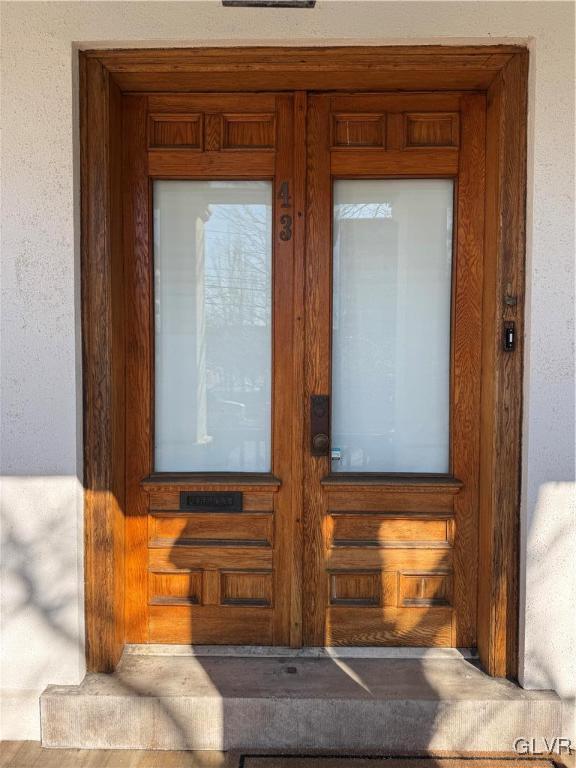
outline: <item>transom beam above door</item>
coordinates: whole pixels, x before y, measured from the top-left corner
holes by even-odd
[[[497,75],[522,48],[515,46],[398,46],[376,47],[369,46],[306,48],[269,47],[197,49],[193,50],[165,49],[121,51],[89,51],[86,55],[98,57],[122,91],[199,91],[294,90],[425,90],[486,89]]]

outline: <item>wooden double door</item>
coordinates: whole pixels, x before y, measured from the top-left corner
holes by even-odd
[[[124,272],[126,499],[125,611],[127,642],[217,644],[474,646],[476,641],[480,386],[484,204],[485,98],[475,93],[284,93],[123,95],[122,151]]]

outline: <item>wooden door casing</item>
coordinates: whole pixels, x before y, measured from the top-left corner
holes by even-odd
[[[127,93],[228,92],[264,92],[280,83],[284,89],[299,89],[296,129],[303,133],[307,91],[415,91],[434,93],[457,90],[485,94],[487,105],[485,254],[484,265],[481,450],[480,461],[480,529],[478,603],[478,653],[485,670],[492,676],[518,675],[518,532],[519,518],[525,263],[527,109],[529,53],[524,46],[414,46],[391,47],[281,48],[156,49],[92,50],[79,52],[82,340],[83,374],[86,662],[92,672],[112,672],[127,640],[125,597],[129,581],[125,565],[130,545],[127,539],[124,460],[126,330],[124,304],[121,188],[122,100]],[[512,354],[502,348],[504,322],[515,322],[518,348]],[[302,317],[295,323],[294,370],[301,366]],[[295,255],[296,297],[304,290],[300,249]],[[302,156],[297,143],[295,191],[303,189]],[[293,483],[293,499],[302,498],[302,483]],[[292,575],[296,580],[301,558],[294,556]],[[299,590],[292,590],[293,608],[298,604]],[[303,443],[294,430],[293,439],[299,451]],[[295,403],[295,412],[305,407],[300,398]],[[295,228],[295,239],[302,238],[303,229]],[[290,628],[298,638],[297,622]],[[303,192],[297,207],[300,216]]]
[[[293,631],[290,622],[294,554],[291,545],[296,539],[292,497],[296,494],[298,455],[293,462],[293,385],[294,245],[299,224],[295,205],[302,204],[294,185],[294,98],[292,94],[250,94],[124,95],[124,261],[127,334],[126,357],[126,566],[125,617],[127,642],[288,645]],[[155,474],[153,464],[153,358],[151,184],[152,179],[268,179],[273,181],[273,252],[272,465],[270,474],[220,473]],[[242,513],[186,512],[180,510],[179,495],[182,490],[197,492],[236,491],[243,493]],[[290,197],[278,199],[279,187],[286,182]],[[292,237],[286,237],[286,215],[292,218]]]
[[[304,555],[304,644],[309,645],[406,645],[473,646],[476,641],[476,602],[478,547],[478,478],[480,431],[480,388],[485,150],[485,98],[483,94],[315,94],[309,98],[306,294],[306,311],[313,320],[306,324],[305,403],[315,394],[331,393],[332,183],[334,178],[407,178],[448,177],[456,180],[451,348],[451,472],[446,476],[330,475],[330,458],[306,455],[304,481],[306,491]],[[308,435],[310,426],[308,414],[304,433]]]

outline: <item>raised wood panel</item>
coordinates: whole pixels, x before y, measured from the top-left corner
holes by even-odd
[[[149,120],[149,148],[193,148],[202,150],[202,114],[165,114],[157,115],[151,114]]]
[[[459,147],[459,113],[406,113],[405,118],[405,147],[410,148],[435,147]]]
[[[272,618],[272,612],[269,608],[255,607],[248,609],[244,606],[226,605],[193,606],[185,605],[177,606],[151,605],[149,609],[149,642],[156,643],[205,645],[206,644],[229,645],[272,645],[274,641]],[[249,609],[249,621],[246,617]]]
[[[149,501],[150,509],[160,511],[164,510],[173,511],[179,511],[180,505],[180,490],[163,489],[161,490],[152,490],[149,494]],[[272,512],[274,504],[273,500],[274,494],[268,491],[261,492],[243,492],[243,513],[233,513],[236,514],[242,514],[245,512]],[[197,491],[216,490],[213,486],[189,486],[181,490]],[[237,490],[242,491],[241,487],[235,486],[229,490]],[[224,514],[214,510],[214,514]],[[221,486],[219,490],[224,490]]]
[[[329,604],[347,606],[359,605],[374,606],[395,606],[397,598],[397,574],[376,570],[369,572],[356,571],[338,572],[330,571],[329,576],[329,589],[330,595]]]
[[[330,585],[330,605],[380,605],[380,585],[379,572],[373,573],[333,573],[329,575]]]
[[[154,572],[149,573],[148,586],[149,604],[165,605],[200,604],[202,600],[202,571],[194,571],[196,572],[178,573]]]
[[[269,569],[272,567],[273,553],[269,548],[249,547],[228,547],[224,548],[196,547],[179,547],[175,548],[156,549],[152,547],[149,551],[149,570],[156,571],[174,571],[181,570],[214,569]]]
[[[151,514],[149,521],[149,546],[165,547],[177,545],[210,545],[229,546],[233,543],[256,546],[273,546],[273,515],[269,513],[260,514],[190,513],[173,516],[168,513]]]
[[[275,114],[223,114],[222,131],[222,149],[274,149],[276,142],[276,129]]]
[[[449,608],[429,607],[424,613],[421,608],[402,607],[398,608],[390,607],[379,608],[373,607],[346,607],[332,606],[327,609],[326,622],[326,642],[330,645],[346,645],[367,646],[390,645],[429,646],[447,647],[451,645],[451,612]]]
[[[221,589],[221,604],[228,605],[259,606],[268,607],[272,605],[273,585],[271,572],[261,573],[251,572],[230,571],[221,573],[220,579]]]
[[[332,145],[336,147],[383,147],[385,143],[385,115],[379,114],[370,114],[353,113],[349,114],[333,114],[332,131]]]
[[[365,514],[337,514],[330,516],[328,523],[327,536],[332,546],[393,547],[402,547],[410,543],[422,546],[430,546],[431,542],[438,546],[450,546],[448,534],[448,521],[412,518],[393,518],[389,516],[377,516]]]
[[[451,605],[452,584],[451,575],[431,572],[423,572],[421,573],[401,573],[398,582],[398,606],[415,606],[426,607],[436,605]]]

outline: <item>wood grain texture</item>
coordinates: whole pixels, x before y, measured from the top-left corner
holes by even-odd
[[[159,548],[150,548],[148,552],[148,570],[152,572],[177,572],[185,570],[191,570],[249,569],[271,568],[273,564],[273,550],[268,547],[248,547],[231,543],[225,546],[215,547],[189,546]]]
[[[151,605],[149,609],[150,617],[150,642],[171,644],[220,645],[273,645],[273,625],[272,621],[273,611],[269,608],[256,606],[250,607],[243,605],[206,605],[202,606],[190,605]]]
[[[453,562],[453,549],[434,547],[433,548],[397,547],[388,549],[376,548],[344,547],[331,548],[326,567],[331,570],[336,569],[357,569],[378,568],[389,571],[398,572],[402,570],[420,570],[451,569]]]
[[[151,177],[174,178],[192,178],[257,179],[270,177],[274,176],[274,155],[267,151],[259,150],[240,152],[213,152],[199,153],[194,150],[155,149],[149,151],[149,172]],[[209,132],[206,133],[206,141],[208,141]]]
[[[158,115],[150,114],[149,119],[149,133],[148,144],[149,148],[169,147],[192,148],[203,150],[203,126],[202,113],[194,114],[164,114]]]
[[[293,342],[294,276],[294,149],[294,100],[292,95],[279,95],[276,102],[276,143],[273,217],[274,221],[273,270],[273,389],[272,393],[273,423],[272,472],[283,481],[275,497],[274,570],[274,644],[289,645],[291,617],[291,583],[290,571],[293,561],[293,542],[294,522],[292,504],[292,488],[294,480],[292,474],[293,386],[292,382],[293,370],[292,348]],[[285,240],[285,217],[290,217],[291,236]],[[287,189],[288,195],[282,195],[282,189]]]
[[[230,113],[257,112],[276,112],[276,93],[188,93],[184,94],[167,92],[165,93],[149,93],[148,98],[149,110],[153,113],[169,113],[192,112],[196,111],[204,113],[205,117],[211,115],[219,117],[223,112]]]
[[[361,113],[341,114],[332,115],[332,146],[350,147],[354,146],[381,147],[385,145],[385,121],[386,117],[384,114],[372,113],[365,114]]]
[[[119,90],[111,81],[108,73],[97,60],[80,57],[81,94],[81,187],[82,228],[81,232],[82,322],[84,410],[85,566],[86,651],[88,670],[111,671],[120,657],[124,641],[124,525],[123,510],[125,493],[124,476],[124,396],[123,381],[124,345],[123,280],[121,238],[121,220],[116,216],[120,206],[121,98]]]
[[[107,67],[123,91],[187,91],[306,90],[431,90],[480,89],[488,87],[495,75],[520,48],[512,46],[473,47],[469,46],[444,46],[378,47],[355,46],[351,47],[301,48],[213,48],[166,50],[140,50],[92,51],[87,54],[98,59]]]
[[[148,533],[147,517],[148,497],[139,482],[152,471],[152,417],[150,406],[152,395],[152,321],[151,310],[152,294],[148,175],[147,170],[147,99],[142,96],[125,96],[123,114],[124,151],[123,158],[124,267],[125,271],[126,349],[125,387],[128,394],[126,405],[126,574],[126,638],[128,642],[140,643],[148,641],[147,616],[147,584],[146,561]]]
[[[451,645],[451,611],[449,607],[402,607],[398,608],[388,607],[381,608],[367,607],[328,607],[326,619],[326,644],[335,645],[374,646],[391,645],[426,646],[447,647]]]
[[[485,98],[483,94],[462,96],[460,166],[458,178],[456,209],[455,266],[453,270],[452,397],[451,429],[452,433],[452,473],[464,483],[461,491],[454,499],[455,521],[454,599],[454,645],[461,647],[470,647],[476,644],[476,610],[478,554],[478,506],[480,427],[480,383],[481,369],[485,175]]]
[[[222,605],[237,605],[271,607],[273,598],[273,572],[226,571],[221,574],[221,590],[220,601]]]
[[[267,114],[258,114],[254,113],[244,114],[223,114],[222,149],[273,149],[276,144],[276,127],[275,112]]]
[[[304,402],[309,404],[312,394],[327,394],[330,390],[330,360],[331,252],[331,187],[329,146],[330,138],[330,122],[329,97],[325,95],[311,95],[308,104],[307,223],[305,299],[306,317],[304,374],[305,378]],[[320,646],[325,644],[325,619],[327,603],[325,564],[327,556],[324,526],[325,499],[321,481],[330,469],[328,457],[312,457],[307,449],[304,461],[304,485],[305,489],[303,559],[303,641],[305,645]],[[307,407],[304,420],[304,436],[310,435],[310,413]]]
[[[459,143],[459,113],[413,113],[405,114],[405,146],[409,148],[436,147],[457,147]]]
[[[304,511],[304,464],[303,455],[305,439],[305,397],[304,366],[305,332],[305,276],[307,165],[306,148],[307,132],[307,93],[297,91],[294,95],[294,236],[293,259],[293,292],[292,395],[292,441],[291,452],[292,492],[292,546],[290,572],[291,587],[290,610],[290,647],[302,646],[303,630],[302,602],[303,580],[303,533]]]
[[[398,590],[398,605],[406,607],[426,607],[436,605],[450,606],[452,599],[452,580],[449,573],[437,573],[432,572],[409,573],[403,572],[399,573]]]
[[[271,513],[256,514],[190,513],[185,515],[175,516],[165,514],[149,516],[149,545],[166,547],[174,544],[187,545],[201,544],[203,542],[212,542],[245,541],[254,546],[272,546],[274,520]]]
[[[202,571],[192,571],[185,573],[163,573],[153,572],[149,574],[148,585],[148,604],[202,604]]]
[[[489,88],[487,96],[488,108],[486,240],[486,276],[484,291],[483,368],[482,381],[482,444],[480,482],[480,571],[478,648],[483,664],[490,674],[516,676],[518,647],[518,600],[520,469],[524,319],[526,169],[526,142],[528,55],[525,51],[514,57]],[[516,326],[517,347],[513,353],[505,352],[501,346],[504,321],[513,321]],[[506,304],[506,296],[516,303]]]
[[[411,486],[407,485],[405,489],[389,488],[385,486],[368,490],[362,488],[345,490],[331,490],[327,493],[328,501],[328,509],[332,512],[341,511],[359,512],[424,513],[433,515],[436,514],[451,513],[454,507],[454,496],[440,491],[435,493],[431,491],[425,492],[414,492]]]
[[[331,171],[334,176],[343,176],[351,178],[373,178],[385,176],[395,176],[416,177],[420,178],[458,175],[458,150],[454,148],[437,148],[433,150],[429,148],[420,149],[417,153],[398,150],[390,150],[385,152],[377,153],[372,149],[362,149],[356,148],[344,150],[340,147],[333,150],[331,157]]]
[[[406,542],[418,543],[424,546],[433,542],[447,546],[450,546],[447,529],[447,520],[421,519],[369,515],[365,514],[341,514],[328,516],[327,533],[328,541],[334,546],[367,546],[374,547],[401,546]]]

